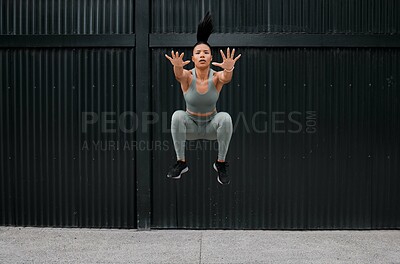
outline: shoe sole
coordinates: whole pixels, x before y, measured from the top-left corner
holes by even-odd
[[[219,177],[219,174],[217,177],[217,181],[222,185],[226,185],[230,184],[230,181],[226,183],[222,183]],[[214,168],[216,172],[218,172],[218,168],[217,170],[216,166],[214,162],[213,167]]]
[[[168,175],[167,174],[167,178],[174,179],[180,179],[182,174],[187,172],[188,170],[189,172],[189,168],[187,166],[186,168],[182,170],[180,174],[176,177],[172,177]]]

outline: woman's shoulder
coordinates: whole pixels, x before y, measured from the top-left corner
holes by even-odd
[[[211,74],[213,77],[218,77],[218,74],[220,74],[220,71],[215,70],[210,68]]]
[[[210,74],[213,78],[217,78],[219,73],[219,71],[214,70],[210,68],[211,74]]]

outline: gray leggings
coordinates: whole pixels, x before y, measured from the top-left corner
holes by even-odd
[[[199,117],[182,110],[177,110],[172,114],[171,129],[172,137],[174,142],[174,146],[178,160],[185,160],[185,144],[186,140],[194,140],[198,139],[217,140],[218,142],[218,160],[225,160],[233,130],[233,126],[231,116],[225,112],[218,112],[206,117]]]

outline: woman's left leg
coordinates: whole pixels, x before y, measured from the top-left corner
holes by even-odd
[[[233,130],[232,117],[226,112],[218,112],[215,116],[206,127],[206,135],[205,139],[213,140],[217,139],[218,143],[218,160],[224,161],[226,157],[228,150]]]

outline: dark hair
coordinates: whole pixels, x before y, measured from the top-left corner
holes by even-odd
[[[213,21],[212,23],[212,18],[209,11],[208,11],[204,17],[200,22],[198,25],[197,34],[197,43],[193,46],[193,50],[197,45],[202,44],[204,44],[208,46],[210,49],[211,51],[211,46],[207,43],[209,36],[214,32]]]

